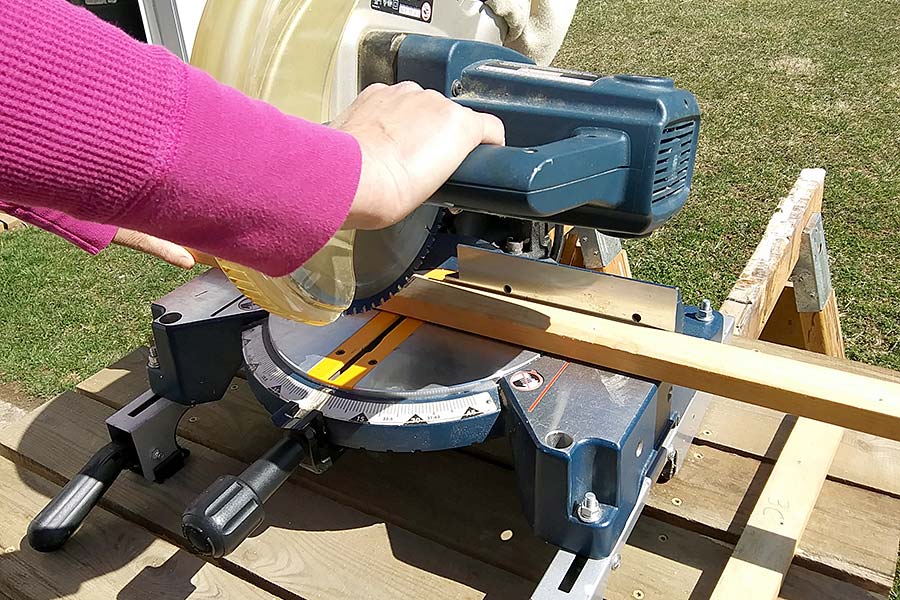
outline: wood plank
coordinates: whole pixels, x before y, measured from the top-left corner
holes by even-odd
[[[105,600],[112,598],[152,598],[163,600],[234,598],[253,600],[274,599],[273,595],[154,536],[148,531],[99,508],[95,510],[76,538],[64,551],[48,554],[33,551],[24,539],[29,521],[39,512],[59,487],[31,472],[0,458],[0,502],[4,510],[4,518],[0,520],[0,548],[6,549],[0,555],[0,596],[24,600],[48,600],[52,598],[71,598]]]
[[[800,319],[797,310],[793,284],[788,282],[779,297],[758,339],[775,344],[797,348],[805,348],[804,337]]]
[[[797,418],[777,411],[711,395],[708,409],[695,442],[722,450],[737,452],[741,455],[771,462],[775,461]],[[845,431],[829,472],[830,479],[885,493],[900,499],[900,442],[853,431]]]
[[[12,231],[26,227],[26,223],[13,216],[0,212],[0,232],[5,231]]]
[[[697,439],[699,444],[710,444],[719,449],[736,451],[742,455],[767,461],[774,462],[796,418],[776,411],[708,394],[710,405]],[[831,479],[886,492],[900,497],[900,442],[847,430],[832,466]],[[217,449],[227,455],[247,461],[263,453],[277,438],[277,433],[269,428],[254,429],[254,435],[246,436],[245,422],[263,422],[266,414],[253,399],[232,402],[227,398],[228,410],[219,412],[199,408],[192,411],[190,418],[204,422],[214,418],[222,434],[217,440]],[[148,388],[146,376],[147,348],[136,349],[108,368],[101,371],[79,384],[76,388],[84,394],[111,405],[136,396]],[[243,384],[235,380],[234,393],[243,393]],[[508,450],[502,460],[508,461]]]
[[[821,211],[825,173],[823,169],[804,169],[788,196],[781,200],[777,211],[770,221],[760,242],[721,309],[726,313],[735,317],[735,334],[753,338],[759,337],[780,296],[791,274],[799,256],[802,233],[812,215]]]
[[[738,336],[733,338],[730,345],[743,349],[770,356],[775,356],[794,361],[822,367],[827,369],[844,372],[888,382],[900,384],[900,372],[887,369],[859,362],[839,358],[763,341]]]
[[[417,277],[408,286],[385,304],[383,310],[603,367],[701,390],[777,410],[789,407],[793,414],[900,441],[900,385],[852,372],[835,370],[810,363],[690,337],[685,335],[627,324],[485,291],[460,287],[447,282]]]
[[[427,597],[454,598],[523,598],[530,592],[531,584],[511,574],[479,562],[340,504],[288,481],[267,504],[267,528],[245,542],[235,553],[218,563],[224,569],[261,578],[281,594],[315,598],[364,597],[368,598]],[[103,421],[113,412],[109,407],[69,392],[43,406],[25,420],[0,431],[4,454],[57,483],[72,476],[94,451],[108,440]],[[184,444],[192,452],[188,465],[163,485],[151,485],[131,473],[123,474],[107,493],[102,506],[174,542],[181,543],[180,516],[184,507],[221,473],[239,473],[246,465],[191,442]]]
[[[302,474],[297,482],[410,530],[471,555],[536,580],[552,558],[548,547],[528,533],[518,507],[512,474],[477,460],[462,460],[453,453],[428,453],[415,456],[349,452],[322,479]],[[882,591],[890,582],[899,534],[900,502],[875,493],[828,482],[813,517],[809,537],[801,542],[800,564],[859,581]],[[757,461],[710,448],[694,446],[683,470],[672,482],[652,488],[649,514],[734,543],[771,468]],[[278,437],[245,382],[237,380],[222,403],[194,408],[179,433],[214,448],[231,446],[238,431],[250,450],[236,456],[246,462],[259,456]],[[146,388],[145,354],[137,352],[81,384],[80,388],[114,406],[121,406]],[[512,465],[508,446],[502,438],[486,446],[493,464]],[[505,530],[517,532],[511,540],[500,544],[499,532]],[[468,510],[475,503],[481,508],[477,511]],[[847,511],[846,506],[857,506],[859,510]]]
[[[826,480],[798,548],[796,564],[834,575],[884,593],[892,585],[900,538],[900,501],[888,496]],[[648,514],[733,543],[737,542],[772,471],[772,465],[707,447],[693,446],[684,467],[674,479],[651,490]]]
[[[737,597],[770,600],[778,596],[785,575],[791,564],[821,490],[843,432],[841,428],[806,419],[799,419],[777,461],[746,524],[738,542],[711,597],[714,600],[729,600]]]

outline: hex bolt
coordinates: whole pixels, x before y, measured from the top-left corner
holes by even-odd
[[[712,308],[711,301],[708,299],[703,299],[700,305],[696,314],[696,319],[703,322],[711,322],[714,318],[714,312]]]
[[[577,513],[580,520],[586,523],[595,523],[600,520],[601,510],[600,504],[593,492],[587,492],[579,505]]]
[[[155,369],[159,368],[160,364],[158,358],[158,351],[156,346],[152,345],[149,349],[148,362],[148,368]]]

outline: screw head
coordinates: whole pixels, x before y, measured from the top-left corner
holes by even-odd
[[[151,458],[155,461],[159,461],[162,457],[162,453],[158,448],[154,448],[151,452]]]
[[[451,93],[453,97],[459,97],[463,92],[463,86],[460,80],[454,80],[451,86]]]
[[[616,554],[613,559],[611,565],[611,570],[614,571],[618,569],[620,567],[621,563],[621,556],[618,554]]]

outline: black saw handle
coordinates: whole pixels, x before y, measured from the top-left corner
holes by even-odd
[[[251,465],[239,476],[228,475],[220,477],[196,499],[185,511],[182,517],[183,533],[195,551],[201,555],[219,558],[229,554],[258,528],[264,520],[263,504],[282,485],[301,463],[305,455],[305,449],[299,441],[290,436],[286,436],[262,457]]]
[[[28,541],[32,548],[41,552],[51,552],[59,549],[75,533],[91,510],[97,503],[108,488],[127,465],[126,449],[114,442],[110,442],[94,454],[88,462],[30,523],[27,532]]]

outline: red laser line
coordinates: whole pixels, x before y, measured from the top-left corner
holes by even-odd
[[[570,363],[569,362],[565,362],[556,374],[552,378],[548,383],[546,387],[542,390],[538,396],[529,408],[527,412],[531,413],[538,405],[549,390],[568,367]]]

